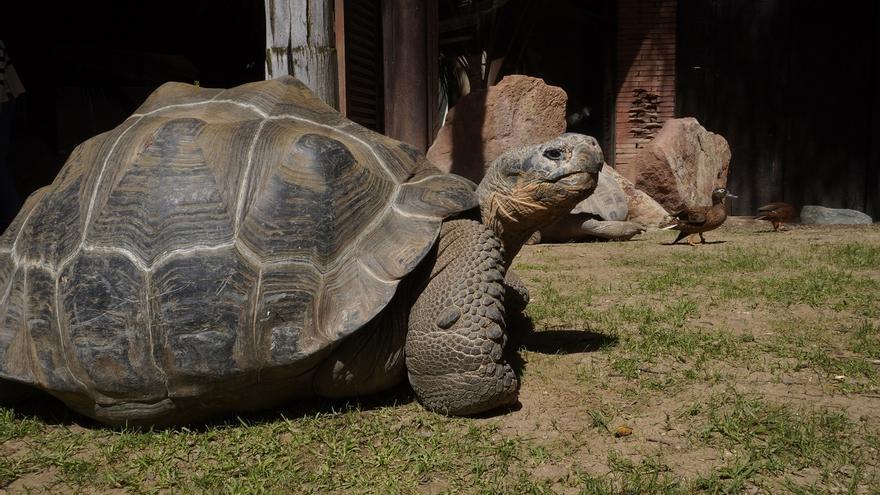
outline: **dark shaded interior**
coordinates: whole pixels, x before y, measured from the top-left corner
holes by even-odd
[[[232,0],[219,3],[206,0],[180,1],[159,0],[147,2],[63,2],[47,6],[38,2],[22,3],[16,7],[17,16],[4,15],[2,20],[4,41],[27,93],[17,100],[10,156],[15,184],[20,200],[39,187],[50,183],[74,147],[87,138],[115,127],[133,112],[155,88],[167,81],[194,82],[206,87],[228,87],[264,78],[265,18],[262,1]],[[0,230],[6,226],[0,218]]]
[[[775,201],[854,208],[880,218],[880,153],[871,138],[880,134],[880,59],[880,3],[852,3],[841,9],[826,1],[750,0],[678,0],[677,116],[695,116],[705,127],[726,137],[733,149],[729,185],[741,198],[731,203],[734,214],[751,214],[760,204]],[[19,200],[51,181],[74,147],[85,139],[120,124],[159,85],[167,81],[197,82],[205,87],[227,87],[263,78],[265,16],[261,0],[231,0],[220,4],[206,0],[176,2],[163,0],[148,2],[66,2],[47,6],[36,3],[18,4],[16,14],[0,17],[3,38],[27,92],[17,103],[10,157]],[[439,1],[439,45],[442,59],[477,55],[485,49],[490,60],[504,58],[496,79],[515,72],[538,77],[568,92],[569,130],[597,136],[607,155],[613,151],[613,124],[616,8],[615,0],[474,0]],[[1,228],[9,218],[0,218]]]
[[[875,2],[836,4],[825,1],[758,0],[746,2],[735,0],[678,0],[678,48],[677,115],[696,117],[706,128],[724,136],[730,144],[732,153],[729,187],[741,197],[731,202],[733,214],[752,215],[758,206],[775,201],[787,201],[799,208],[805,204],[856,209],[880,218],[880,156],[871,138],[880,134],[880,95],[877,91],[880,41],[880,4]]]

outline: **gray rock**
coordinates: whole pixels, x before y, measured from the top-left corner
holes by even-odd
[[[802,208],[800,216],[802,224],[869,224],[873,223],[872,217],[860,211],[849,209],[841,209],[829,208],[817,205],[806,205]]]
[[[643,191],[638,189],[627,179],[621,175],[613,168],[607,166],[602,168],[602,174],[606,174],[614,178],[625,193],[627,200],[628,214],[626,220],[638,223],[648,227],[657,227],[668,224],[670,218],[669,213],[656,201]]]
[[[635,187],[645,192],[668,211],[677,211],[686,208],[712,205],[711,198],[713,189],[726,186],[731,154],[728,143],[722,136],[708,131],[693,117],[667,120],[658,134],[627,164],[619,164],[617,171],[633,183]]]

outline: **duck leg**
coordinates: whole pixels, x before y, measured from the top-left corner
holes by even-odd
[[[701,243],[701,244],[705,244],[706,242],[705,238],[704,238],[702,233],[698,233]]]
[[[690,246],[694,246],[695,247],[696,245],[694,241],[694,235],[692,234],[687,237],[687,241]]]

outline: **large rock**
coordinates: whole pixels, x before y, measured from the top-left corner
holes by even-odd
[[[487,167],[498,156],[506,150],[540,143],[556,137],[566,131],[565,112],[568,95],[560,88],[547,85],[541,79],[519,75],[511,75],[503,78],[500,83],[487,89],[472,92],[458,101],[447,115],[446,121],[427,154],[428,158],[442,170],[458,174],[477,182],[481,180]]]
[[[871,224],[873,221],[870,216],[862,212],[850,209],[837,209],[814,205],[806,205],[802,207],[800,215],[801,224]]]
[[[647,227],[657,227],[667,224],[670,218],[669,213],[656,201],[644,192],[636,188],[633,183],[621,175],[615,169],[605,166],[601,171],[614,178],[623,191],[626,197],[628,211],[627,220],[641,224]]]
[[[688,207],[711,205],[711,193],[714,188],[726,186],[731,153],[727,141],[721,136],[708,131],[694,118],[668,119],[655,138],[627,164],[620,164],[618,172],[659,203],[667,210],[673,212]]]

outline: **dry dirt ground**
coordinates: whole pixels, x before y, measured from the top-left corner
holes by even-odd
[[[872,443],[865,451],[874,484],[858,482],[842,473],[821,473],[826,466],[793,466],[747,476],[739,487],[748,492],[770,493],[800,485],[821,492],[879,492],[876,434],[880,425],[880,393],[876,375],[880,362],[876,349],[858,348],[845,333],[861,327],[875,343],[880,329],[880,263],[880,226],[789,226],[785,232],[773,232],[769,224],[735,216],[718,230],[705,234],[707,244],[692,247],[684,243],[669,245],[678,232],[653,232],[624,243],[559,244],[527,246],[514,265],[532,292],[533,333],[527,331],[521,343],[525,367],[520,409],[498,419],[502,429],[541,442],[571,443],[569,454],[541,467],[533,474],[553,478],[578,469],[599,477],[616,470],[609,463],[609,452],[636,466],[650,458],[674,477],[693,479],[729,466],[747,441],[721,429],[716,414],[737,401],[755,402],[737,413],[761,415],[778,407],[789,422],[805,414],[842,413],[851,428],[867,427]],[[853,246],[865,249],[865,262],[832,261],[835,253]],[[760,444],[769,423],[733,425]],[[869,283],[835,286],[835,279],[854,274]],[[848,304],[849,290],[865,297],[861,304]],[[643,336],[658,329],[654,327],[666,327],[657,338]],[[710,437],[732,435],[729,445]],[[827,287],[809,281],[829,277]],[[851,374],[846,374],[850,360],[856,361]],[[760,487],[747,479],[761,478]]]
[[[425,493],[880,493],[880,226],[791,227],[787,232],[771,232],[768,224],[732,217],[722,228],[706,234],[707,245],[669,245],[675,232],[650,232],[631,241],[526,246],[514,266],[533,296],[525,315],[510,323],[512,357],[521,373],[520,403],[508,410],[478,418],[447,418],[423,411],[405,387],[375,401],[288,409],[201,428],[153,432],[108,431],[95,425],[27,410],[0,410],[0,485],[10,492],[35,492]]]

